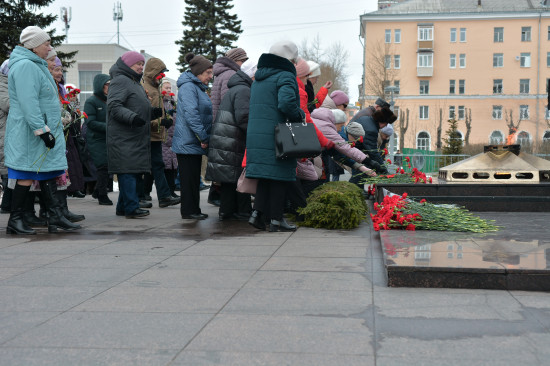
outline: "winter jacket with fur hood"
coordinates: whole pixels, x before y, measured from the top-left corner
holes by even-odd
[[[157,58],[150,58],[147,62],[145,66],[142,83],[151,102],[152,107],[159,107],[163,108],[164,102],[163,104],[162,96],[159,91],[159,81],[155,78],[162,72],[167,69],[165,63],[161,60]],[[160,125],[161,117],[151,121],[151,141],[163,141],[165,138],[165,128]]]

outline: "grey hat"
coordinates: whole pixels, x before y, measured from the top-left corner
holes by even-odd
[[[52,48],[49,52],[46,58],[46,60],[50,60],[49,59],[57,56],[57,52]]]
[[[347,132],[348,134],[354,136],[352,137],[358,138],[365,135],[365,133],[364,129],[361,124],[360,124],[356,122],[350,122],[346,127]]]
[[[281,41],[272,45],[269,51],[269,53],[285,58],[293,62],[297,61],[298,55],[298,48],[294,42],[288,41]]]
[[[391,136],[394,132],[394,127],[393,129],[392,124],[389,124],[384,127],[380,129],[380,132],[388,136]]]
[[[390,104],[386,102],[386,101],[381,98],[378,98],[375,102],[375,104],[383,108],[385,107],[388,108],[390,107]]]
[[[31,50],[37,47],[50,40],[50,36],[47,32],[36,26],[28,26],[21,32],[20,39],[21,44],[26,48]]]

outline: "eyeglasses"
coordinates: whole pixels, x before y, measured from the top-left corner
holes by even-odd
[[[347,108],[348,104],[343,104],[344,109]]]

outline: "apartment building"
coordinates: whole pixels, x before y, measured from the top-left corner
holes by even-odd
[[[393,91],[396,109],[402,117],[409,111],[409,126],[403,137],[405,147],[433,150],[437,149],[437,128],[441,126],[443,138],[448,127],[447,120],[453,116],[459,120],[459,133],[472,144],[480,143],[491,144],[505,143],[512,124],[518,127],[514,142],[525,144],[550,140],[550,116],[547,111],[547,87],[550,76],[550,10],[544,0],[410,0],[361,16],[361,36],[364,40],[364,74],[360,91],[360,101],[363,107],[370,105],[382,93],[390,91],[386,86],[396,86]],[[399,133],[398,122],[393,125]]]

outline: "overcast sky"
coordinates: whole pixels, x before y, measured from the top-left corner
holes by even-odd
[[[360,23],[359,18],[361,14],[377,10],[377,0],[241,0],[233,0],[233,10],[242,22],[243,32],[235,45],[245,49],[250,58],[258,58],[263,53],[268,51],[271,44],[281,40],[293,40],[299,47],[304,39],[312,40],[318,34],[320,38],[322,47],[327,48],[335,42],[341,42],[349,53],[347,68],[350,96],[352,102],[357,100],[362,71],[362,44],[359,38]],[[176,64],[179,55],[178,47],[174,42],[182,38],[183,32],[182,22],[185,10],[185,2],[181,0],[152,1],[148,0],[122,0],[123,19],[120,23],[120,45],[138,51],[143,50],[154,56],[162,59],[170,70],[166,75],[174,80],[180,76]],[[117,24],[113,19],[113,8],[116,1],[110,0],[81,1],[55,0],[49,7],[43,8],[44,12],[59,15],[61,7],[72,7],[72,17],[68,34],[68,43],[117,43]],[[64,25],[59,18],[53,25],[56,29],[56,34],[65,34]],[[78,81],[67,80],[73,84]]]

